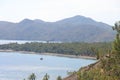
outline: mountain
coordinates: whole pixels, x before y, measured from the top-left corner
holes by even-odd
[[[100,22],[98,22],[90,18],[89,18],[82,16],[79,15],[72,17],[61,20],[54,22],[46,22],[38,19],[34,20],[26,19],[23,20],[18,23],[14,23],[10,22],[0,21],[0,39],[15,40],[33,40],[50,41],[55,41],[72,42],[95,42],[108,41],[112,41],[115,33],[113,31],[110,25]]]

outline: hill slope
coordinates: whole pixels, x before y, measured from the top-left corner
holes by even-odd
[[[73,74],[72,75],[65,78],[62,80],[120,80],[120,21],[116,23],[115,22],[115,27],[113,29],[117,31],[116,37],[113,43],[113,44],[112,48],[113,47],[111,51],[108,51],[108,54],[100,57],[100,55],[97,56],[99,56],[99,60],[95,63],[88,66],[82,68],[77,72]],[[101,53],[102,52],[98,53],[101,54]]]
[[[114,35],[114,31],[113,33],[111,26],[108,25],[104,23],[98,22],[95,21],[90,18],[87,18],[83,16],[76,16],[69,18],[65,19],[55,22],[47,22],[40,20],[36,19],[36,20],[25,19],[18,23],[14,23],[2,21],[0,21],[0,39],[24,40],[33,40],[50,41],[55,41],[72,42],[78,41],[85,42],[92,42],[105,41],[109,41],[113,40]]]
[[[113,53],[115,54],[111,54],[108,58],[108,56],[106,56],[97,62],[88,66],[82,68],[77,72],[63,79],[64,80],[120,80],[120,59],[119,61],[120,57],[120,54],[116,53]]]

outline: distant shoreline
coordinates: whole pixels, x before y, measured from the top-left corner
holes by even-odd
[[[96,60],[96,57],[86,56],[82,56],[70,55],[64,54],[52,53],[40,53],[34,52],[24,51],[20,51],[8,50],[0,50],[0,52],[19,52],[25,54],[32,54],[45,55],[55,56],[62,57],[75,58],[83,59],[87,59]]]

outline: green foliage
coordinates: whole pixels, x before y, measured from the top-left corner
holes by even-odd
[[[115,27],[112,27],[114,28],[112,29],[117,31],[116,38],[113,43],[113,51],[117,52],[115,53],[120,53],[120,21],[115,23]]]
[[[46,73],[43,78],[43,80],[49,80],[50,76]]]
[[[105,58],[100,60],[99,66],[97,66],[93,68],[87,69],[89,70],[79,71],[78,74],[78,80],[120,80],[120,60],[119,62],[120,56],[119,58],[116,54],[112,54],[110,58]]]
[[[33,72],[28,78],[28,80],[35,80],[36,78],[36,76]]]
[[[61,76],[59,76],[58,75],[57,80],[62,80]]]
[[[101,69],[95,69],[93,70],[87,71],[81,74],[82,73],[78,73],[79,75],[78,80],[119,80],[118,76],[114,75],[107,75],[107,73],[104,73],[99,70]]]
[[[120,21],[118,21],[117,23],[116,21],[114,28],[113,26],[113,30],[116,30],[118,34],[119,32],[120,34]]]
[[[47,52],[48,53],[52,53],[65,54],[74,55],[79,56],[77,55],[86,56],[96,56],[99,52],[99,56],[106,54],[108,50],[111,50],[111,44],[110,42],[106,43],[106,42],[101,43],[103,42],[95,43],[41,43],[35,42],[33,43],[34,42],[30,43],[20,44],[15,43],[0,45],[0,49],[9,49],[17,51],[28,51],[32,52],[43,53]]]

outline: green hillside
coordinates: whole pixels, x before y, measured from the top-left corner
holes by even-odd
[[[107,54],[105,53],[112,49],[111,42],[105,42],[89,43],[83,43],[85,42],[81,43],[83,42],[79,43],[45,43],[34,42],[30,43],[20,44],[16,43],[6,44],[0,45],[0,49],[4,50],[8,49],[6,50],[22,51],[24,51],[35,52],[40,54],[41,53],[55,53],[62,54],[67,55],[65,54],[80,56],[89,56],[94,57],[99,56],[97,57],[102,57],[102,55]]]

